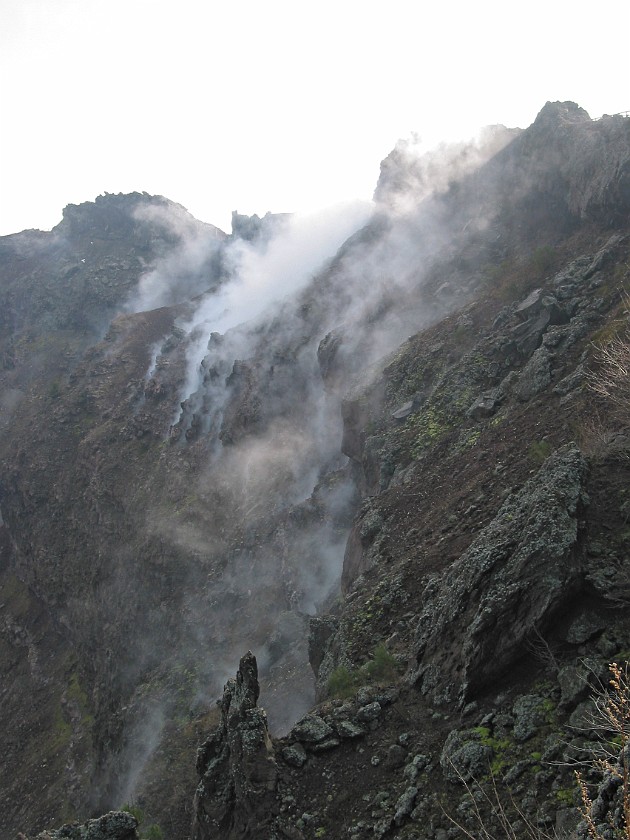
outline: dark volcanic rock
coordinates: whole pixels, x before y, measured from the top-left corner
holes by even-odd
[[[507,499],[494,519],[440,581],[430,581],[423,597],[424,607],[417,630],[417,680],[424,692],[438,701],[467,697],[502,671],[522,652],[524,643],[531,632],[547,622],[553,614],[579,588],[582,574],[575,552],[578,536],[578,509],[584,501],[585,461],[577,448],[570,446],[554,453],[521,491]]]
[[[264,836],[265,826],[272,820],[277,778],[277,769],[268,732],[265,712],[257,707],[259,692],[256,658],[249,652],[241,659],[235,680],[229,680],[225,687],[221,703],[222,723],[218,730],[205,741],[198,751],[197,768],[201,778],[194,800],[193,840],[206,840],[219,836],[225,838],[250,838]]]
[[[122,811],[113,811],[96,819],[92,819],[81,825],[77,823],[63,826],[57,830],[41,832],[35,840],[137,840],[138,836],[137,831],[138,821],[132,814]]]
[[[309,636],[308,640],[309,658],[309,662],[315,675],[318,675],[319,669],[325,655],[329,640],[337,628],[338,622],[335,616],[315,616],[310,619],[309,624]]]

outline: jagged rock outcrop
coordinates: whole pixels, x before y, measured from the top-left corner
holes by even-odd
[[[82,824],[74,823],[65,825],[58,829],[42,832],[34,840],[139,840],[137,831],[138,821],[132,814],[122,811],[113,811],[98,818],[89,820]]]
[[[198,748],[197,769],[201,777],[194,799],[194,821],[192,831],[192,840],[208,840],[219,836],[228,840],[235,840],[267,836],[266,830],[275,815],[277,770],[267,726],[266,713],[257,707],[259,688],[256,658],[249,651],[240,661],[236,678],[227,681],[221,702],[222,721],[220,727]]]
[[[579,449],[569,446],[553,454],[519,492],[507,499],[494,519],[440,580],[430,580],[426,587],[416,634],[418,668],[413,678],[423,692],[439,702],[469,699],[474,692],[504,671],[523,651],[528,637],[544,628],[559,609],[579,590],[582,574],[577,550],[580,511],[586,502],[584,489],[587,467]]]

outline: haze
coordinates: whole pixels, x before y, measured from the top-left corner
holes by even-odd
[[[197,217],[230,231],[230,213],[304,211],[352,199],[370,199],[377,179],[379,163],[399,139],[415,132],[424,145],[472,136],[480,126],[496,123],[526,127],[547,100],[575,100],[594,117],[629,109],[627,51],[630,11],[624,0],[600,3],[596,15],[588,4],[535,2],[519,7],[496,2],[428,4],[406,0],[299,3],[280,0],[235,3],[182,0],[177,4],[154,0],[2,0],[0,34],[0,234],[28,228],[48,229],[59,221],[64,205],[93,199],[103,192],[145,191],[166,196],[184,205]]]

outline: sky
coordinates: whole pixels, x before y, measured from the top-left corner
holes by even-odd
[[[630,68],[627,39],[630,28],[630,4],[625,0],[604,0],[596,5],[558,0],[531,0],[527,3],[400,0],[220,0],[0,0],[0,236],[29,228],[49,229],[60,221],[64,205],[92,200],[102,193],[142,191],[168,196],[199,218],[229,231],[231,213],[304,212],[354,199],[371,199],[381,163],[398,139],[416,135],[427,148],[444,141],[468,138],[488,124],[527,127],[547,100],[576,100],[593,118],[630,109]]]

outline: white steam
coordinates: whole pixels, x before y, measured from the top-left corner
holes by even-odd
[[[233,240],[226,250],[225,259],[233,279],[203,301],[186,327],[192,338],[192,344],[188,356],[188,377],[184,397],[188,396],[199,387],[199,365],[207,350],[208,341],[212,332],[222,333],[257,318],[288,295],[297,293],[321,266],[333,256],[346,239],[367,221],[373,210],[372,205],[364,201],[339,205],[309,214],[298,214],[291,216],[270,241],[251,242],[240,239]]]
[[[207,290],[213,281],[211,262],[215,256],[225,235],[217,228],[197,221],[183,207],[169,203],[164,205],[150,204],[140,204],[134,212],[134,218],[140,222],[147,223],[172,245],[141,278],[136,292],[127,304],[126,310],[130,312],[146,311],[186,301]]]
[[[187,593],[184,614],[189,641],[181,641],[181,650],[207,651],[199,697],[218,692],[246,648],[256,649],[262,671],[303,653],[305,616],[319,611],[338,590],[348,526],[357,493],[340,450],[342,435],[341,403],[356,379],[368,379],[370,365],[382,365],[384,357],[414,333],[462,302],[468,292],[452,260],[469,234],[460,217],[475,214],[475,230],[484,230],[490,211],[477,200],[476,184],[461,187],[466,199],[456,213],[445,197],[454,183],[483,164],[512,135],[498,130],[484,143],[441,148],[422,158],[414,141],[398,147],[384,164],[377,194],[377,214],[366,204],[337,207],[317,214],[290,217],[270,227],[270,236],[245,240],[233,235],[221,245],[221,275],[215,289],[197,300],[194,315],[178,325],[187,335],[187,368],[179,430],[183,456],[187,440],[200,440],[209,456],[192,492],[200,496],[199,512],[183,519],[170,516],[167,509],[154,511],[147,526],[191,561],[187,572],[193,581],[196,567],[208,575]],[[178,273],[168,260],[152,270],[151,283],[168,282]],[[181,253],[196,253],[199,237],[195,228],[180,233]],[[308,709],[312,696],[306,689],[286,720],[275,711],[283,726]],[[331,334],[329,366],[325,380],[318,362],[318,345]],[[148,376],[160,376],[159,351],[155,348]],[[438,288],[427,291],[435,264],[440,264]],[[230,520],[225,526],[214,523],[227,510]],[[204,261],[191,262],[203,273]]]

